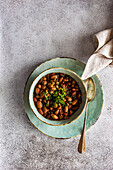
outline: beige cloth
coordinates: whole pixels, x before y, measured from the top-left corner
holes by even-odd
[[[95,74],[107,66],[113,62],[113,28],[109,29],[108,29],[100,32],[94,35],[93,40],[94,40],[94,44],[96,49],[94,53],[89,57],[91,58],[89,58],[84,71],[81,78],[84,80],[85,79],[86,79],[91,76]]]

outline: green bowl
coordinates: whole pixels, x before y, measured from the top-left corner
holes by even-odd
[[[30,88],[29,95],[29,103],[32,110],[37,117],[38,119],[47,124],[55,126],[59,126],[71,123],[73,121],[74,121],[81,115],[85,108],[86,102],[86,89],[84,83],[80,77],[74,72],[70,70],[65,68],[55,67],[56,68],[52,68],[48,69],[45,71],[39,74],[32,83]],[[63,73],[68,75],[72,77],[78,84],[80,88],[82,95],[82,103],[81,103],[79,108],[69,119],[63,120],[50,120],[42,116],[38,111],[34,103],[33,98],[34,89],[39,80],[44,76],[48,74],[50,74],[51,73]]]

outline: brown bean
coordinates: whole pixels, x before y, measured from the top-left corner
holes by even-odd
[[[43,93],[43,90],[40,90],[40,94]]]
[[[74,102],[73,100],[72,105],[76,105],[78,101],[78,99],[74,99]]]
[[[64,116],[64,119],[68,119],[69,117],[68,116]]]
[[[41,85],[39,84],[38,83],[38,88],[41,89]]]
[[[63,110],[62,109],[59,111],[61,116],[63,114]]]
[[[44,106],[43,109],[44,114],[48,112],[48,110],[46,106]]]
[[[54,119],[58,119],[58,116],[54,115],[56,114],[51,114],[51,117]]]
[[[75,91],[79,91],[79,89],[75,89]]]
[[[53,78],[52,80],[51,78],[50,82],[54,82]]]
[[[50,82],[46,85],[49,87],[50,87],[52,83]]]
[[[37,108],[40,108],[38,109],[42,108],[42,102],[41,101],[37,101]]]
[[[57,79],[58,77],[58,75],[55,75],[51,76],[51,79]]]
[[[54,76],[55,74],[56,73],[51,73],[50,76]]]
[[[47,81],[45,81],[44,80],[43,85],[46,85],[47,83]]]
[[[36,94],[39,94],[40,90],[39,88],[36,88],[35,91]]]
[[[35,97],[39,99],[41,97],[39,95],[35,95],[37,96]]]
[[[70,81],[67,79],[62,80],[65,82],[66,82]]]
[[[46,78],[46,77],[44,77],[43,79],[45,82]]]
[[[71,109],[72,105],[69,105],[68,108]]]
[[[46,86],[43,85],[42,88],[43,90],[46,89]]]
[[[69,116],[70,116],[74,113],[73,112],[71,109],[69,112]]]
[[[60,73],[60,76],[63,76],[64,74],[65,73]]]
[[[72,82],[73,85],[76,83],[74,79]]]
[[[62,82],[63,81],[63,77],[62,76],[59,80],[59,82]]]
[[[68,112],[68,106],[65,106],[64,111],[64,112]]]
[[[49,83],[48,82],[48,87],[51,88],[53,87],[53,84]]]
[[[51,90],[55,91],[56,89],[56,87],[52,87]]]
[[[33,98],[34,102],[38,102],[37,101],[36,97]]]
[[[65,112],[64,111],[63,115],[66,116],[69,114]]]
[[[56,82],[56,85],[59,85],[59,82]]]
[[[62,86],[63,90],[65,88],[65,84],[63,84]]]
[[[40,98],[43,98],[44,97],[44,93],[43,92],[40,94]]]
[[[78,95],[78,98],[82,97],[81,96],[80,92]]]
[[[42,101],[42,99],[37,99],[40,101]]]
[[[67,100],[70,101],[72,101],[72,98],[67,96]]]
[[[61,104],[58,108],[59,110],[63,108],[62,107]]]
[[[69,106],[69,104],[70,103],[66,102],[66,105]]]
[[[59,110],[58,109],[55,111],[55,115],[58,115],[59,114]]]
[[[75,111],[78,109],[78,106],[74,107],[72,107],[72,110]]]
[[[49,96],[49,94],[46,95]]]
[[[50,106],[50,110],[53,110],[52,106],[51,108]]]
[[[72,89],[74,86],[75,85],[71,85]]]
[[[43,113],[42,109],[38,109],[39,112],[42,116],[43,114]]]
[[[63,115],[59,115],[59,118],[60,120],[63,119]]]
[[[74,89],[73,87],[72,91],[76,91],[75,87]]]
[[[44,103],[46,103],[46,100],[43,100]]]
[[[75,96],[76,95],[76,91],[72,93],[72,96]]]
[[[71,83],[70,82],[67,83],[70,87]]]
[[[77,89],[80,87],[76,86],[74,87]]]

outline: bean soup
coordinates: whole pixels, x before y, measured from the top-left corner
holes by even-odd
[[[35,87],[34,92],[33,99],[36,107],[39,113],[43,116],[48,119],[55,120],[62,120],[67,119],[75,113],[78,109],[79,108],[82,101],[81,96],[81,91],[76,81],[70,76],[66,74],[62,73],[50,73],[52,74],[48,74],[40,79]]]

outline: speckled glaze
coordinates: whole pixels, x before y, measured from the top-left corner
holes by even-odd
[[[74,72],[68,69],[57,67],[55,68],[51,68],[44,71],[40,74],[37,77],[33,82],[31,85],[29,93],[29,103],[32,110],[39,120],[41,120],[41,121],[50,125],[58,126],[59,125],[61,126],[62,125],[70,123],[78,118],[83,112],[85,108],[86,100],[86,89],[84,83],[80,77]],[[44,76],[48,74],[50,74],[51,73],[62,73],[66,74],[70,76],[74,79],[75,79],[80,88],[82,95],[82,102],[79,108],[69,119],[56,121],[55,120],[51,120],[47,119],[40,114],[35,106],[35,104],[33,100],[33,97],[34,89],[39,80]]]
[[[79,75],[80,76],[81,76],[85,66],[85,64],[77,60],[70,58],[54,58],[56,59],[49,60],[43,63],[34,70],[30,76],[26,84],[24,94],[24,105],[25,111],[27,114],[31,122],[38,130],[47,135],[51,137],[58,138],[68,138],[76,136],[80,134],[82,130],[84,117],[85,112],[77,119],[71,123],[63,126],[52,126],[45,123],[39,120],[32,111],[29,104],[29,93],[30,87],[32,83],[37,76],[39,74],[43,71],[49,68],[56,67],[61,67],[69,69],[73,71]],[[91,102],[89,104],[87,114],[86,129],[90,128],[96,121],[98,118],[101,112],[103,104],[103,93],[102,88],[100,84],[99,80],[96,75],[92,76],[96,86],[96,92],[95,99]]]

